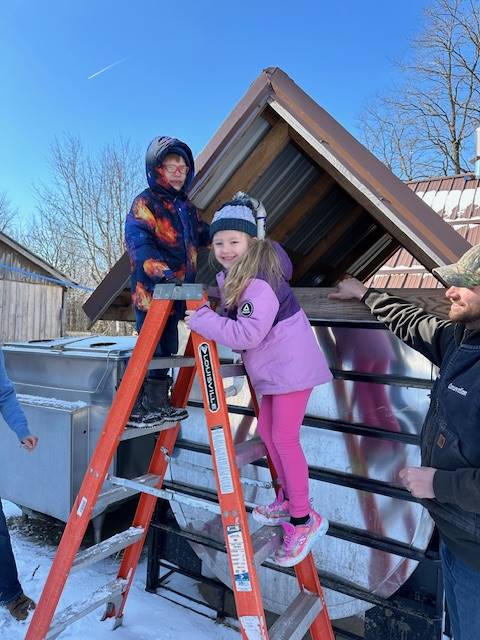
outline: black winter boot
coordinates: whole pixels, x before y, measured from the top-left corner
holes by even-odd
[[[145,385],[142,385],[139,392],[131,413],[127,424],[139,424],[143,423],[148,413],[146,406]]]
[[[188,412],[183,408],[178,408],[170,406],[170,390],[172,383],[172,378],[169,376],[163,379],[148,379],[146,383],[146,407],[153,415],[162,411],[163,422],[177,422],[188,418]]]

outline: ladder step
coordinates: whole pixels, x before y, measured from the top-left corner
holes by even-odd
[[[260,565],[276,551],[280,547],[283,538],[281,526],[275,527],[264,525],[254,533],[251,537],[254,553],[254,561],[256,566]]]
[[[162,431],[165,431],[172,428],[176,426],[177,422],[160,422],[162,423],[151,424],[153,425],[142,427],[134,427],[126,426],[120,440],[123,441]]]
[[[98,589],[86,599],[70,605],[53,618],[51,626],[44,640],[51,640],[56,637],[67,627],[77,620],[83,617],[103,604],[121,596],[128,584],[128,580],[124,579],[118,579]]]
[[[146,493],[165,500],[177,502],[204,509],[216,514],[220,514],[221,510],[218,503],[207,500],[194,496],[168,489],[163,489],[155,488],[149,480],[140,482],[135,479],[130,480],[113,476],[109,476],[110,482],[123,488],[131,489],[137,492]],[[155,475],[154,477],[158,479]]]
[[[235,377],[239,377],[247,375],[244,365],[240,363],[226,363],[220,365],[220,372],[222,377],[225,378]]]
[[[239,469],[249,464],[266,456],[267,452],[265,445],[259,437],[255,437],[243,442],[235,445],[236,457],[236,464]]]
[[[165,369],[173,368],[194,367],[195,365],[195,358],[191,357],[177,356],[172,356],[166,357],[153,358],[148,365],[148,370]],[[220,370],[221,376],[225,378],[246,376],[246,371],[244,365],[240,363],[225,363],[220,365]]]
[[[322,612],[322,605],[320,599],[317,595],[302,590],[285,611],[276,621],[269,630],[269,640],[301,640],[309,629],[315,619]]]
[[[132,479],[134,486],[128,486],[122,485],[118,482],[113,484],[117,485],[105,491],[99,495],[92,512],[92,518],[101,513],[110,505],[121,500],[125,499],[142,491],[145,486],[153,486],[159,482],[159,476],[147,473]],[[109,476],[110,481],[113,479]]]
[[[142,539],[144,532],[143,527],[130,527],[130,528],[111,537],[77,554],[72,566],[71,572],[98,562],[103,559],[110,556]]]
[[[195,358],[191,357],[177,356],[172,356],[166,357],[153,358],[150,362],[148,366],[148,370],[163,369],[176,368],[187,367],[191,367],[195,366]]]

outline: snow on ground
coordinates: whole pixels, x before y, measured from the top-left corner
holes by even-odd
[[[104,609],[99,608],[67,628],[59,637],[64,640],[205,640],[214,638],[218,640],[239,640],[240,636],[238,632],[221,624],[215,623],[212,619],[171,602],[160,596],[145,591],[146,557],[144,553],[127,600],[123,626],[112,632],[112,620],[99,621]],[[22,523],[19,509],[10,502],[3,501],[4,511],[8,522],[21,583],[25,593],[38,601],[54,555],[60,531],[52,536],[52,523],[33,520],[28,524]],[[72,574],[67,583],[57,610],[61,610],[71,603],[86,598],[96,589],[115,579],[119,564],[112,557]],[[5,640],[24,640],[31,616],[23,623],[16,622],[5,609],[0,607],[0,639]]]

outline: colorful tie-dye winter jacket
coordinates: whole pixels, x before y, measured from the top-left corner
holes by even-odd
[[[196,209],[188,199],[187,193],[194,176],[194,164],[191,150],[186,144],[176,139],[164,137],[162,141],[162,150],[154,163],[147,161],[146,171],[149,187],[135,198],[126,219],[125,230],[125,241],[131,264],[131,280],[132,300],[136,309],[146,312],[150,305],[155,285],[175,277],[182,281],[190,283],[195,281],[198,248],[209,244],[208,224],[202,221]],[[177,154],[182,156],[189,167],[189,171],[183,189],[178,191],[163,182],[156,169],[167,154]]]

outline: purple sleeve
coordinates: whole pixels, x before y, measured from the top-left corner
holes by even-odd
[[[259,345],[267,335],[271,329],[279,308],[279,302],[273,290],[265,281],[255,279],[246,288],[239,301],[236,319],[221,317],[207,307],[202,307],[191,317],[190,328],[206,338],[214,340],[235,350],[251,349]]]

